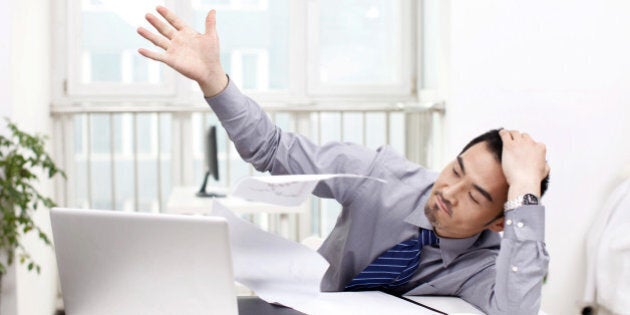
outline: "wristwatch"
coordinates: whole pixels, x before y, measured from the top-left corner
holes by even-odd
[[[539,205],[539,199],[536,195],[527,193],[529,194],[520,195],[515,198],[511,200],[508,200],[504,205],[504,211],[509,211],[517,208],[524,205]]]

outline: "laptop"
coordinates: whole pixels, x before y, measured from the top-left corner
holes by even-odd
[[[55,208],[51,212],[51,222],[65,311],[68,315],[127,314],[238,314],[237,303],[228,235],[228,227],[225,218],[215,217],[136,213],[113,211]]]

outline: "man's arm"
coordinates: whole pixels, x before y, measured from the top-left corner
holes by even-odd
[[[499,254],[495,263],[471,277],[462,285],[457,295],[489,314],[537,314],[540,307],[542,280],[548,270],[549,256],[545,248],[544,237],[544,206],[523,206],[511,211],[506,212],[504,233]]]
[[[285,132],[273,124],[257,103],[240,92],[234,83],[229,81],[220,63],[219,42],[216,30],[216,12],[212,9],[206,17],[205,34],[199,34],[168,9],[159,6],[156,11],[168,21],[168,25],[150,13],[145,16],[160,34],[155,34],[143,28],[138,28],[138,33],[164,51],[160,53],[144,49],[138,51],[144,56],[162,62],[199,84],[208,102],[226,130],[242,158],[253,165],[258,171],[268,171],[274,174],[302,174],[335,173],[368,174],[370,166],[376,157],[378,152],[356,145],[341,143],[332,143],[320,147],[301,135]],[[350,201],[360,180],[334,179],[318,186],[314,193],[321,197],[334,198],[343,204]]]
[[[460,296],[483,309],[490,314],[537,314],[540,305],[542,281],[548,269],[549,256],[545,249],[544,236],[544,222],[545,208],[541,205],[525,205],[505,212],[504,223],[504,233],[499,254],[494,267],[489,267],[471,278],[461,287]],[[503,146],[501,162],[504,174],[509,185],[508,201],[529,193],[541,198],[541,182],[548,176],[550,169],[545,159],[546,153],[545,145],[534,141],[529,135],[516,131],[500,130]]]

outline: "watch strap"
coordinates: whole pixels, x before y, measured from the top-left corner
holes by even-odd
[[[520,195],[513,199],[507,201],[504,205],[504,211],[509,211],[517,208],[524,205],[539,205],[539,198],[533,194],[529,194]]]

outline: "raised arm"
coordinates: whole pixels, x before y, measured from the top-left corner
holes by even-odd
[[[205,34],[200,34],[190,27],[172,12],[160,6],[156,8],[160,15],[165,18],[168,24],[151,14],[147,14],[146,18],[160,34],[155,34],[143,28],[138,28],[138,33],[164,51],[156,52],[145,49],[138,50],[142,55],[164,63],[185,76],[196,81],[201,88],[207,101],[223,125],[242,158],[253,165],[258,171],[268,171],[274,174],[303,174],[336,173],[369,174],[372,163],[377,157],[378,153],[357,145],[342,143],[333,143],[323,146],[316,145],[304,136],[286,132],[275,126],[257,103],[240,92],[234,83],[229,81],[220,63],[219,42],[216,30],[216,14],[214,9],[207,14]],[[344,204],[352,198],[356,187],[361,181],[336,179],[328,181],[318,186],[314,193],[320,197],[333,198]]]

